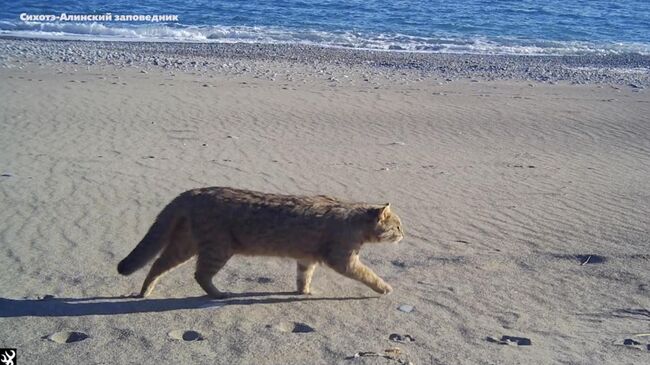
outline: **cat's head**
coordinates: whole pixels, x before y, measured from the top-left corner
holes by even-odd
[[[372,226],[370,234],[370,241],[379,242],[386,242],[397,243],[405,237],[400,219],[397,214],[393,213],[390,208],[390,204],[388,203],[383,205],[370,207],[366,212],[367,216],[371,222]]]

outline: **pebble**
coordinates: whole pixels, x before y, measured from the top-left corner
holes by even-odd
[[[414,307],[412,305],[402,304],[397,309],[403,312],[408,313],[412,312],[414,309]]]
[[[138,67],[140,73],[147,74],[145,68],[161,65],[168,69],[183,70],[214,67],[209,61],[217,59],[226,60],[220,68],[253,75],[258,67],[252,62],[263,61],[283,61],[293,64],[303,64],[314,69],[312,75],[323,69],[331,81],[338,81],[333,75],[349,76],[350,66],[358,67],[363,79],[374,79],[378,76],[389,80],[395,77],[413,82],[423,75],[435,77],[448,82],[459,79],[480,81],[493,79],[508,80],[523,80],[552,83],[560,81],[578,84],[610,84],[625,85],[638,91],[650,86],[650,72],[620,72],[626,69],[650,69],[650,56],[637,54],[584,55],[576,57],[534,56],[525,57],[504,55],[439,54],[433,53],[391,52],[330,48],[300,44],[253,44],[185,43],[181,45],[173,43],[121,42],[117,45],[103,42],[88,42],[68,40],[55,42],[40,40],[16,39],[1,39],[0,44],[0,59],[8,59],[55,62],[86,66],[95,64]],[[269,69],[274,75],[286,73],[286,64],[280,63],[282,69]],[[599,73],[591,72],[595,67]]]
[[[490,342],[497,343],[502,345],[525,346],[531,346],[532,342],[529,338],[504,335],[499,339],[489,336],[485,339]]]

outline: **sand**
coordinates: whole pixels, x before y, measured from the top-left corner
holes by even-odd
[[[19,363],[94,363],[327,364],[551,364],[641,364],[650,360],[649,336],[634,336],[650,332],[650,167],[650,98],[645,88],[624,83],[551,84],[522,79],[483,79],[474,75],[449,82],[439,75],[419,75],[417,70],[379,69],[346,71],[346,76],[319,75],[317,66],[287,61],[247,61],[246,68],[283,67],[284,73],[268,78],[209,69],[183,70],[103,64],[83,65],[4,54],[0,85],[0,346],[18,348]],[[140,288],[146,269],[124,278],[116,273],[116,264],[136,245],[162,207],[181,191],[201,186],[231,186],[278,193],[327,194],[354,201],[389,202],[403,219],[406,237],[400,244],[369,245],[361,253],[362,259],[396,289],[391,295],[379,297],[367,288],[323,267],[316,269],[312,297],[295,296],[295,263],[288,259],[235,257],[215,279],[216,286],[238,295],[223,301],[208,300],[193,279],[193,261],[163,277],[150,299],[119,298]],[[402,350],[393,358],[362,356],[361,351],[382,353],[393,346]],[[415,342],[399,343],[389,340],[390,334],[410,335]],[[528,341],[501,342],[502,336],[523,337]]]

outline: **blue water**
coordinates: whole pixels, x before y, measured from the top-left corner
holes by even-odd
[[[137,1],[122,0],[110,1],[14,1],[0,0],[0,33],[43,38],[208,42],[291,43],[317,44],[328,46],[401,51],[502,54],[552,54],[631,53],[650,54],[650,0],[588,1],[566,0],[526,0],[490,1],[472,0],[444,1],[406,0],[402,1],[352,0],[291,1],[287,0],[211,1],[204,0],[184,1],[173,0]],[[20,14],[102,14],[108,12],[123,15],[131,14],[144,15],[167,14],[178,15],[178,22],[153,23],[149,22],[57,22],[21,21]]]

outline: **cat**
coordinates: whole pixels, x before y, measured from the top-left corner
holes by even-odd
[[[317,264],[322,263],[343,275],[361,282],[379,294],[389,294],[393,288],[359,260],[359,250],[364,243],[385,242],[399,243],[404,236],[400,218],[391,211],[390,204],[372,205],[361,203],[347,203],[328,196],[302,196],[271,194],[225,187],[210,187],[190,190],[179,195],[163,209],[144,237],[131,253],[118,264],[117,271],[123,275],[130,275],[162,252],[150,269],[138,296],[145,297],[151,293],[160,276],[198,254],[194,279],[211,298],[225,298],[228,294],[217,289],[211,280],[234,254],[244,255],[289,257],[297,260],[297,292],[301,294],[311,294],[311,279]]]

